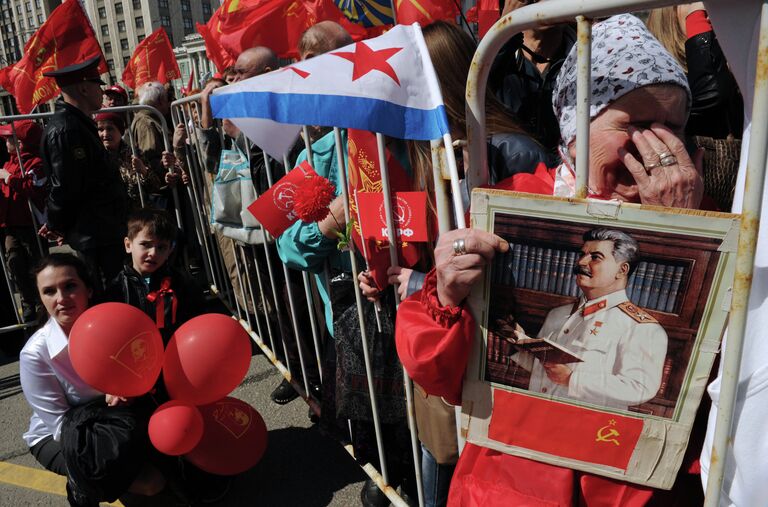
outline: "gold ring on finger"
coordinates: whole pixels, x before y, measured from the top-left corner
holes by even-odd
[[[660,165],[665,167],[669,166],[676,165],[678,162],[677,158],[673,155],[669,154],[660,158]]]
[[[453,247],[454,255],[458,256],[463,255],[467,253],[465,240],[462,237],[453,241]]]
[[[663,165],[664,164],[658,163],[652,163],[648,164],[644,164],[644,167],[647,172],[649,172],[653,169],[654,169]]]

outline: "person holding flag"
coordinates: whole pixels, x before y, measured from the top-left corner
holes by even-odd
[[[452,476],[458,457],[458,452],[454,409],[439,396],[433,396],[414,382],[414,406],[419,438],[422,448],[422,481],[424,488],[425,507],[445,505]],[[423,29],[424,39],[437,76],[446,109],[452,137],[459,140],[466,138],[465,103],[466,80],[476,46],[469,35],[452,23],[436,21]],[[488,163],[492,182],[500,181],[516,173],[533,173],[540,163],[553,164],[550,154],[516,123],[511,114],[494,96],[489,93],[486,97],[487,124],[490,137],[488,141]],[[409,155],[415,181],[425,181],[432,196],[435,184],[432,180],[431,151],[429,143],[421,141],[408,141]],[[401,300],[422,289],[425,273],[404,267],[390,267],[387,271],[389,284],[399,283]],[[381,293],[369,273],[361,273],[359,280],[364,295],[370,299],[380,298]],[[421,267],[427,271],[432,259],[422,255]],[[464,155],[463,148],[456,156],[461,168]],[[434,208],[429,211],[434,215]]]
[[[44,73],[44,76],[54,78],[62,93],[62,97],[56,104],[55,114],[45,127],[42,143],[42,158],[44,167],[50,182],[50,191],[47,202],[48,220],[41,228],[40,234],[59,243],[65,242],[82,254],[90,268],[102,278],[102,283],[113,278],[122,268],[123,250],[122,243],[125,232],[128,204],[128,197],[116,162],[112,159],[100,140],[96,124],[90,116],[101,108],[103,95],[98,67],[102,57],[97,56],[66,67]]]

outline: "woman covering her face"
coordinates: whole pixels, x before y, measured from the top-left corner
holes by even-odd
[[[623,14],[593,25],[588,190],[592,197],[673,207],[698,208],[702,200],[703,183],[700,171],[700,154],[695,164],[680,138],[688,116],[690,96],[684,71],[636,17]],[[490,233],[469,228],[441,234],[435,249],[435,269],[426,275],[422,290],[401,303],[397,314],[396,335],[398,354],[407,372],[429,395],[440,396],[452,404],[460,404],[463,378],[475,327],[474,319],[463,303],[496,253],[509,250],[508,242]],[[454,505],[537,503],[552,505],[572,505],[581,501],[588,504],[643,505],[660,493],[654,490],[496,452],[468,443],[461,454],[452,480],[448,503]],[[517,173],[492,187],[563,196],[575,196],[576,118],[576,47],[564,61],[553,96],[554,109],[560,125],[562,163],[554,168],[537,167],[534,173]]]
[[[690,109],[691,95],[684,71],[675,59],[650,33],[640,20],[630,15],[619,15],[594,25],[593,33],[591,77],[589,193],[592,197],[673,207],[699,208],[703,194],[703,181],[700,173],[701,160],[693,161],[686,150],[682,138]],[[561,69],[553,95],[553,105],[560,127],[561,139],[559,151],[564,162],[556,172],[554,195],[571,196],[575,194],[576,88],[576,50],[574,46]]]

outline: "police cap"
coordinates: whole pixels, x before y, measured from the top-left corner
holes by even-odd
[[[85,81],[96,81],[104,85],[105,83],[101,80],[98,68],[101,56],[96,56],[80,63],[74,64],[53,71],[43,72],[44,76],[54,78],[59,86],[65,86]]]

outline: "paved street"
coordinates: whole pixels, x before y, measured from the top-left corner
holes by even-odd
[[[265,419],[269,432],[269,445],[263,460],[250,471],[235,478],[231,491],[227,498],[216,505],[225,506],[355,506],[360,504],[359,491],[366,476],[339,444],[321,436],[308,419],[306,404],[300,398],[281,408],[270,401],[269,394],[282,378],[263,355],[253,357],[247,377],[233,395],[253,405]],[[30,411],[20,390],[18,379],[18,361],[0,354],[0,426],[2,433],[0,440],[0,506],[66,506],[63,481],[55,475],[44,472],[29,453],[21,437],[27,427]],[[172,497],[163,495],[150,500],[136,497],[120,499],[123,505],[148,507],[174,505]]]

